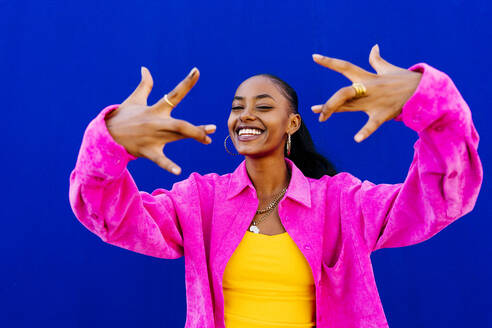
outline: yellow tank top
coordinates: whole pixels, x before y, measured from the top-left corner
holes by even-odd
[[[242,240],[228,262],[224,272],[223,283],[225,324],[227,328],[246,328],[297,327],[302,328],[315,326],[315,290],[313,277],[311,269],[304,256],[287,232],[271,236],[247,231]]]

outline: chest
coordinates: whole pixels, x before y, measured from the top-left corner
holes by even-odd
[[[281,289],[285,286],[292,286],[298,288],[311,288],[314,282],[310,267],[304,256],[290,237],[287,232],[282,233],[270,236],[247,231],[240,243],[228,261],[224,272],[223,281],[224,288],[231,286],[241,288],[245,287],[263,289],[261,288],[272,289]]]
[[[227,263],[231,258],[243,239],[255,215],[258,205],[258,201],[253,193],[246,192],[230,200],[224,199],[214,206],[212,221],[210,244],[210,259],[211,269],[221,282]],[[291,245],[297,248],[297,255],[302,256],[309,267],[313,279],[316,283],[320,279],[321,260],[323,252],[323,235],[319,232],[323,230],[324,220],[323,215],[316,215],[313,209],[299,204],[293,200],[286,198],[281,201],[278,206],[278,218],[279,222],[291,239]]]

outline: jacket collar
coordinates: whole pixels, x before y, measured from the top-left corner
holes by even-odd
[[[311,207],[310,185],[308,180],[292,161],[286,158],[285,160],[287,165],[291,172],[291,179],[285,195],[286,198],[290,198],[308,207]],[[230,199],[236,196],[243,191],[244,188],[248,187],[255,191],[254,187],[248,175],[245,160],[234,170],[229,181],[229,185],[227,199]]]

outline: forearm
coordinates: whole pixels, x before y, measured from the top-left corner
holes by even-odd
[[[419,137],[414,146],[415,153],[404,183],[393,185],[375,185],[368,181],[361,184],[359,193],[365,225],[363,229],[366,242],[370,251],[385,247],[398,247],[410,245],[426,240],[460,217],[471,211],[476,202],[483,178],[483,170],[478,154],[478,134],[473,124],[470,110],[451,80],[447,75],[425,64],[419,64],[411,68],[424,70],[422,80],[414,94],[403,107],[402,112],[395,120],[400,121],[417,132]]]
[[[104,241],[130,250],[149,255],[166,258],[175,258],[182,255],[182,237],[174,207],[168,191],[162,189],[150,194],[139,191],[133,179],[126,166],[129,161],[137,158],[130,154],[121,146],[114,141],[109,134],[104,121],[104,116],[115,106],[109,106],[104,109],[89,125],[85,132],[76,165],[70,176],[70,184],[69,197],[72,210],[81,223],[89,230],[97,235]]]
[[[416,153],[415,169],[418,170],[420,183],[422,188],[434,185],[434,191],[441,193],[446,204],[446,215],[451,218],[456,218],[467,213],[472,209],[477,197],[483,177],[483,170],[478,153],[479,136],[473,123],[470,109],[464,100],[451,79],[445,74],[425,64],[416,65],[411,69],[424,69],[426,76],[413,97],[405,105],[401,118],[405,124],[419,133],[419,139],[414,146]]]

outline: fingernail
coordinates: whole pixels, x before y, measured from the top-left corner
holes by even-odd
[[[312,55],[313,59],[318,60],[323,58],[323,56],[318,54],[314,54]]]
[[[315,105],[311,107],[311,110],[316,112],[317,111],[318,111],[323,107],[320,105]]]
[[[359,134],[354,137],[354,138],[356,142],[360,142],[362,139],[362,135],[359,135]]]
[[[324,116],[322,113],[319,117],[319,122],[322,122],[324,117]]]
[[[176,175],[180,174],[181,170],[179,167],[173,167],[172,169],[172,173]]]
[[[189,77],[194,77],[198,70],[195,66],[191,71],[189,75],[191,76]]]
[[[216,131],[216,125],[210,124],[211,125],[206,125],[205,127],[205,131],[208,133],[212,133]]]
[[[207,144],[209,144],[213,141],[212,140],[211,138],[207,136],[206,139]]]
[[[144,66],[141,66],[141,74],[142,78],[146,73],[145,72],[145,70],[149,70]]]

